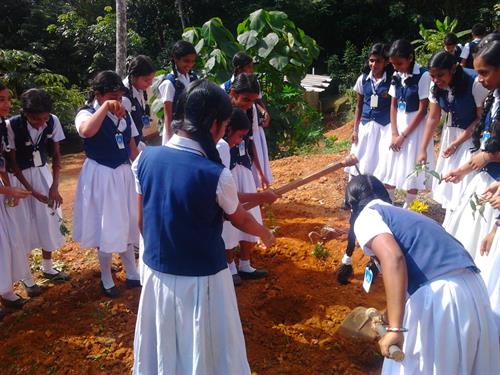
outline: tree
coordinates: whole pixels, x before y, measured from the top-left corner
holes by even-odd
[[[115,71],[123,78],[126,74],[127,43],[127,27],[126,4],[126,0],[116,0],[116,66]]]

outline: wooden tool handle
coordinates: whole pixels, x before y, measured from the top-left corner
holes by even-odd
[[[380,337],[384,336],[387,333],[385,327],[380,323],[373,320],[382,316],[379,311],[373,308],[366,309],[366,316],[374,321],[374,327],[377,334]],[[399,347],[395,345],[390,345],[389,350],[390,358],[400,363],[404,358],[404,354]]]

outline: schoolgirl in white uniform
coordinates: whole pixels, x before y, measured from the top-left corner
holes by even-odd
[[[393,374],[460,374],[500,374],[500,349],[497,330],[488,300],[487,292],[478,270],[469,254],[456,239],[451,236],[435,221],[423,215],[392,206],[387,192],[382,183],[374,177],[362,175],[353,177],[348,186],[348,200],[353,209],[355,219],[354,230],[358,241],[367,255],[376,256],[380,262],[387,300],[387,332],[379,341],[382,354],[386,357],[382,370],[382,375]],[[389,348],[392,344],[399,346],[406,355],[401,363],[390,359]]]
[[[477,52],[480,43],[482,39],[487,33],[486,27],[483,24],[480,23],[473,25],[471,31],[473,39],[471,42],[465,44],[463,48],[460,56],[461,60],[461,65],[466,68],[474,69],[474,65],[473,63],[474,57]]]
[[[19,309],[26,303],[25,299],[14,293],[13,286],[14,283],[23,279],[31,278],[31,274],[29,265],[27,252],[30,245],[26,243],[24,233],[19,230],[23,223],[15,221],[15,215],[12,215],[12,211],[16,210],[16,206],[19,202],[19,200],[31,196],[29,191],[11,186],[6,166],[7,162],[6,154],[9,149],[7,131],[4,119],[9,113],[11,105],[9,92],[5,85],[0,82],[0,300],[5,307],[9,308]],[[0,322],[4,316],[5,312],[0,307]]]
[[[53,268],[52,253],[63,245],[65,241],[64,237],[60,230],[60,222],[62,213],[60,207],[63,201],[59,191],[59,185],[61,162],[59,142],[65,139],[61,123],[56,115],[50,113],[52,109],[52,100],[46,91],[39,89],[30,89],[21,95],[21,114],[10,118],[7,123],[11,151],[12,171],[15,178],[11,180],[12,184],[18,187],[22,186],[32,192],[32,196],[21,202],[21,208],[25,209],[25,221],[30,229],[25,235],[30,237],[30,245],[29,250],[36,248],[42,248],[42,263],[41,267],[43,276],[49,279],[61,281],[69,281],[69,276],[60,270]],[[29,294],[38,295],[40,290],[31,280],[24,280]],[[49,152],[52,157],[52,174],[47,165]]]
[[[233,108],[231,119],[227,127],[225,136],[219,140],[216,147],[222,162],[225,167],[231,169],[231,148],[239,146],[251,129],[251,125],[247,115],[244,111],[239,108]],[[239,245],[239,230],[234,227],[230,222],[226,220],[223,225],[222,237],[224,241],[226,252],[226,257],[229,269],[232,275],[234,285],[239,286],[242,282],[234,258],[234,253],[233,249]],[[259,204],[270,204],[280,197],[271,189],[254,193],[238,193],[239,202],[243,203],[250,202]]]
[[[426,149],[424,145],[431,141],[434,130],[438,125],[441,118],[441,112],[445,113],[445,121],[442,132],[439,152],[435,170],[440,175],[444,175],[451,170],[455,169],[469,160],[471,156],[472,142],[471,137],[474,130],[481,118],[483,110],[483,102],[489,92],[479,83],[475,71],[463,68],[457,64],[453,55],[445,51],[441,51],[433,55],[429,63],[429,72],[432,80],[429,97],[430,109],[419,155],[426,155]],[[432,179],[432,196],[447,212],[447,216],[456,208],[464,190],[475,174],[471,172],[460,183],[454,184],[441,183],[436,179]]]
[[[97,248],[101,274],[101,288],[106,296],[115,297],[119,294],[112,277],[112,253],[119,253],[126,272],[126,288],[140,287],[139,276],[135,262],[134,248],[139,242],[139,232],[137,224],[137,199],[134,187],[134,179],[129,163],[138,155],[134,139],[138,134],[133,121],[121,102],[125,89],[120,77],[112,71],[104,71],[97,74],[92,83],[92,89],[95,95],[90,104],[79,111],[75,120],[75,125],[79,134],[83,139],[86,158],[79,177],[75,201],[73,228],[73,238],[84,248]]]
[[[127,77],[124,78],[123,83],[126,88],[125,96],[123,99],[123,104],[133,119],[139,134],[135,139],[139,151],[145,147],[143,132],[143,128],[149,128],[151,125],[151,112],[148,100],[147,90],[151,87],[156,71],[153,66],[153,63],[149,57],[142,55],[138,55],[130,61],[128,66]]]
[[[273,179],[272,172],[270,167],[267,142],[264,128],[268,127],[271,119],[267,110],[262,100],[262,94],[259,86],[259,95],[252,108],[251,121],[252,129],[253,151],[255,155],[252,166],[252,171],[255,181],[257,187],[267,187],[272,183]],[[223,83],[221,87],[229,94],[232,85],[236,76],[242,73],[252,74],[254,62],[250,56],[243,52],[238,52],[233,57],[232,62],[234,70],[233,75],[230,80]]]
[[[391,141],[390,112],[391,99],[389,93],[393,70],[388,61],[386,46],[380,42],[371,47],[363,72],[358,78],[354,87],[357,97],[357,103],[356,107],[353,133],[351,137],[352,142],[351,153],[357,158],[359,171],[363,174],[377,175],[376,171],[377,165],[385,165],[384,159]],[[351,175],[359,174],[354,167],[349,167],[345,170]]]
[[[158,88],[164,105],[164,123],[162,135],[162,144],[165,145],[173,134],[172,121],[175,117],[178,99],[183,90],[192,82],[198,78],[192,70],[195,63],[197,54],[193,45],[187,41],[179,40],[173,45],[171,57],[172,72],[166,75],[165,78]]]
[[[389,52],[390,60],[395,69],[389,94],[392,98],[391,103],[391,125],[392,139],[389,151],[385,160],[384,170],[376,173],[386,185],[392,200],[394,200],[394,187],[407,191],[404,207],[409,207],[415,198],[418,191],[425,188],[425,175],[407,177],[415,170],[417,156],[422,139],[427,111],[430,80],[428,72],[414,61],[414,51],[412,45],[407,40],[397,40],[392,45]],[[430,141],[427,146],[429,162],[433,167],[433,146]]]
[[[230,172],[221,163],[215,144],[223,135],[232,110],[230,100],[223,90],[207,80],[199,80],[189,85],[181,98],[184,113],[175,120],[176,133],[165,147],[147,147],[133,164],[140,201],[140,221],[145,242],[144,259],[145,267],[143,287],[139,304],[134,344],[134,375],[198,374],[213,375],[250,374],[245,345],[234,289],[224,255],[224,245],[221,237],[223,212],[236,227],[262,238],[265,245],[271,245],[274,237],[267,229],[260,225],[239,205],[235,183]]]

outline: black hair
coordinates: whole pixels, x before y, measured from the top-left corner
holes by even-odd
[[[369,202],[375,199],[379,199],[392,204],[389,194],[381,181],[371,175],[360,175],[356,176],[353,176],[347,187],[346,194],[346,203],[351,207],[353,222],[355,221],[359,214]]]
[[[452,95],[456,96],[463,94],[467,87],[467,80],[466,75],[462,67],[458,64],[455,56],[446,51],[442,50],[432,55],[431,59],[429,60],[428,67],[430,69],[435,68],[439,69],[443,69],[451,71],[455,66],[455,71],[453,74],[452,80],[449,84]],[[440,89],[436,84],[432,88],[432,94],[434,98],[438,98],[438,97],[443,95],[447,95],[447,90]]]
[[[45,90],[33,88],[26,91],[21,95],[21,108],[23,113],[26,114],[51,113],[53,104],[51,97]]]
[[[95,98],[96,93],[104,94],[112,92],[121,91],[125,93],[126,89],[124,85],[120,76],[116,72],[109,70],[98,72],[96,76],[90,81],[91,91],[87,100],[87,104],[91,105]]]
[[[233,108],[230,121],[227,128],[228,131],[227,134],[231,131],[248,130],[250,130],[252,126],[250,121],[247,115],[244,111],[239,108],[235,107],[233,107]]]
[[[383,43],[375,43],[370,49],[368,53],[368,58],[363,66],[362,73],[367,74],[370,72],[369,61],[369,57],[373,55],[381,57],[386,61],[386,64],[384,70],[386,74],[386,79],[391,79],[394,72],[393,66],[389,62],[388,49],[389,49],[387,45]]]
[[[413,70],[415,62],[415,56],[414,49],[410,42],[404,39],[399,39],[394,41],[391,46],[388,53],[389,57],[398,57],[408,59],[411,57],[413,58],[409,67],[409,72],[410,74]]]
[[[0,83],[0,91],[2,91],[6,89],[7,89],[7,87],[1,80]]]
[[[220,157],[210,131],[210,129],[214,121],[219,124],[230,118],[232,111],[232,106],[229,96],[216,84],[205,79],[201,79],[191,83],[181,95],[179,99],[180,109],[177,114],[177,118],[173,120],[173,127],[184,131],[188,133],[192,139],[198,142],[209,159],[217,163],[222,164]]]
[[[178,75],[177,66],[176,68],[175,60],[191,54],[197,55],[196,49],[194,47],[191,43],[184,40],[178,40],[172,47],[171,55],[171,59],[172,69],[174,73],[174,77],[177,79]]]
[[[235,77],[234,81],[230,89],[237,93],[249,93],[260,94],[260,88],[256,74],[242,73]]]
[[[474,24],[471,30],[472,34],[476,36],[482,37],[486,35],[487,33],[487,29],[485,25],[480,23],[476,23],[478,24]]]
[[[143,55],[138,55],[131,60],[128,65],[127,70],[127,75],[136,77],[141,76],[147,76],[156,71],[156,69],[154,68],[152,60],[147,56]]]
[[[500,40],[496,39],[496,36],[489,34],[482,42],[475,59],[481,58],[486,64],[496,68],[500,66]],[[475,151],[479,150],[480,146],[480,141],[485,125],[486,119],[495,101],[494,90],[492,90],[488,95],[485,101],[484,106],[483,114],[480,122],[474,131],[472,138],[473,146],[472,150]],[[500,151],[500,115],[497,111],[494,115],[489,131],[490,131],[490,137],[486,144],[485,151],[488,152],[496,152]]]
[[[488,44],[496,41],[500,41],[500,34],[496,32],[486,35],[483,39],[482,39],[478,46],[478,51],[483,48]],[[492,64],[494,63],[490,64],[488,65],[494,65]],[[497,60],[496,60],[497,62],[499,61]]]
[[[458,37],[453,33],[451,32],[447,34],[446,35],[444,39],[444,45],[448,46],[449,45],[457,45],[458,43]]]
[[[234,76],[237,76],[245,66],[246,66],[253,63],[253,58],[244,52],[241,51],[236,53],[233,57],[232,61],[233,69]]]

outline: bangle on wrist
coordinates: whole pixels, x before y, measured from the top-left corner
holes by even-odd
[[[399,333],[408,332],[408,329],[403,327],[385,327],[387,333],[388,332],[394,332]]]
[[[403,131],[401,134],[401,136],[405,139],[407,137]]]

